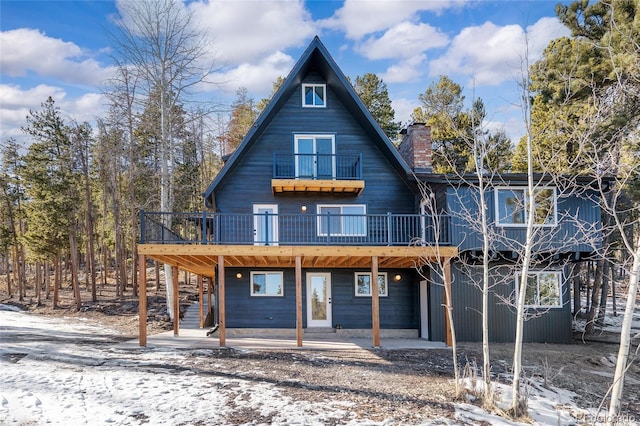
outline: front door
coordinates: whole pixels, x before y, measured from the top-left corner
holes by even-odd
[[[332,327],[331,290],[331,273],[308,272],[306,277],[307,289],[307,327]]]
[[[253,208],[254,218],[254,245],[278,245],[278,204],[254,204]]]

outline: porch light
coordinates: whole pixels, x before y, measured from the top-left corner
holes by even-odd
[[[302,205],[301,207],[301,211],[304,212],[308,211],[307,210],[307,206],[306,205]]]
[[[242,278],[242,274],[243,273],[240,272],[236,273],[236,277],[237,279],[241,279]]]
[[[402,277],[400,274],[396,274],[394,277],[395,282],[396,281],[400,281]]]

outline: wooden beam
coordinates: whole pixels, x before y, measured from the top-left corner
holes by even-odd
[[[199,327],[203,329],[204,323],[204,310],[203,279],[202,275],[198,275],[197,281],[198,281],[199,303]]]
[[[296,296],[296,324],[297,346],[301,348],[303,344],[302,313],[302,270],[301,263],[302,265],[301,257],[297,256],[295,259],[295,274]]]
[[[139,255],[139,327],[139,345],[142,347],[146,346],[147,342],[147,300],[146,269],[146,255]]]
[[[453,315],[452,311],[453,307],[452,308],[451,281],[451,267],[449,259],[445,259],[443,265],[445,293],[445,328],[446,326],[445,335],[445,342],[450,348],[453,344],[452,340],[451,325],[449,314]]]
[[[178,336],[179,334],[180,307],[179,302],[179,291],[178,276],[179,270],[176,266],[172,267],[173,295],[173,324],[174,336]]]
[[[372,329],[373,347],[380,347],[380,333],[379,310],[379,296],[378,273],[378,258],[374,255],[371,259],[371,290],[372,312]]]
[[[221,347],[226,346],[226,321],[225,317],[226,313],[225,300],[225,270],[224,255],[219,255],[218,260],[218,299],[219,321],[219,343]]]

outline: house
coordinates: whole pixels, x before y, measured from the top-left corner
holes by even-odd
[[[305,334],[318,332],[349,336],[370,336],[375,347],[386,337],[405,337],[447,341],[449,328],[444,308],[444,288],[451,288],[458,340],[480,340],[479,292],[470,282],[478,271],[468,265],[482,248],[465,217],[453,213],[470,204],[468,199],[474,187],[431,172],[431,142],[428,127],[420,124],[409,126],[398,149],[391,143],[370,114],[317,36],[304,52],[277,93],[203,195],[207,210],[201,213],[141,213],[141,239],[138,249],[142,263],[148,257],[209,278],[214,284],[221,345],[225,345],[226,336],[255,334],[289,336],[302,346]],[[529,274],[536,290],[527,296],[541,315],[527,322],[525,340],[562,342],[571,340],[570,265],[566,263],[594,254],[596,241],[584,241],[580,244],[546,252],[546,266]],[[496,276],[507,278],[493,287],[492,306],[493,340],[513,340],[513,312],[505,302],[514,288],[516,251],[506,237],[494,258]],[[518,215],[525,214],[512,203],[525,196],[522,176],[509,176],[488,194],[495,200],[496,211],[505,211],[497,226],[518,240],[522,230]],[[550,182],[538,198],[553,217],[543,228],[563,228],[562,219],[574,212],[592,211],[580,220],[598,224],[598,206],[587,196],[567,197],[564,205],[556,198],[560,193]],[[434,212],[425,210],[425,187],[434,192],[438,207]],[[141,288],[141,318],[146,297]],[[147,340],[141,321],[141,345]],[[564,263],[545,272],[561,259]]]

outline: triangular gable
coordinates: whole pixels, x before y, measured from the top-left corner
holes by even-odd
[[[319,38],[316,36],[292,69],[280,88],[275,94],[265,109],[256,120],[254,124],[241,143],[203,194],[205,205],[210,208],[215,208],[215,191],[242,158],[244,153],[256,142],[264,129],[287,101],[291,95],[300,85],[313,65],[325,78],[327,83],[338,97],[351,112],[355,120],[359,122],[370,137],[405,181],[411,172],[409,168],[389,139],[379,126],[333,59]]]

